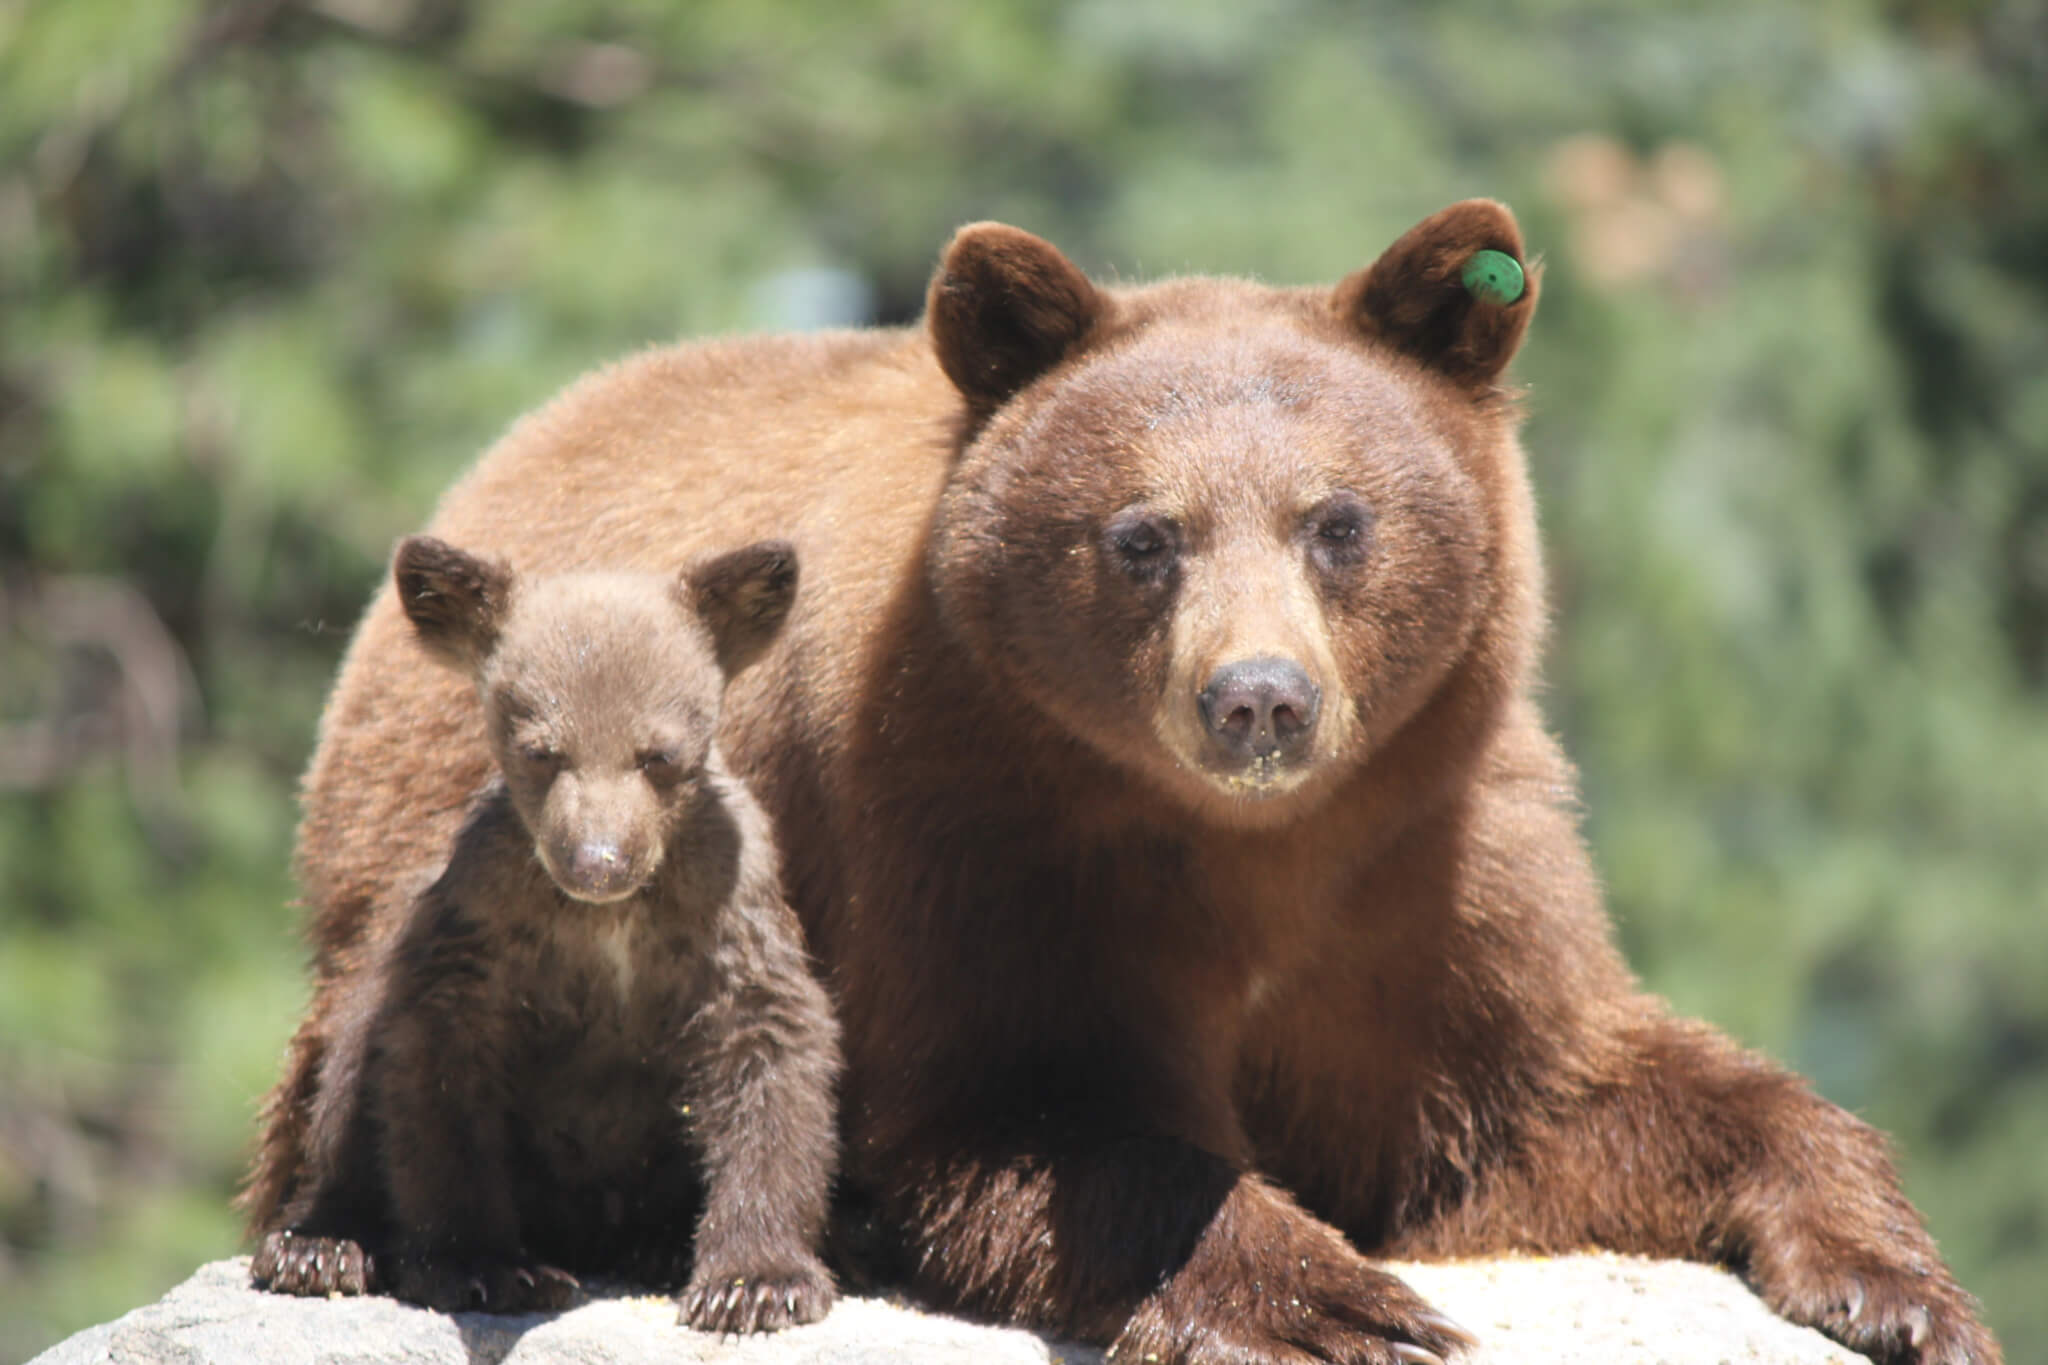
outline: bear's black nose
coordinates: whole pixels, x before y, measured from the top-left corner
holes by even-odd
[[[564,891],[577,899],[600,902],[618,898],[635,890],[635,868],[616,841],[598,839],[580,841],[574,848],[558,879]]]
[[[1226,758],[1239,763],[1275,757],[1293,758],[1305,748],[1313,732],[1319,710],[1320,689],[1299,665],[1288,659],[1262,656],[1225,665],[1216,671],[1198,697],[1198,705],[1215,747]]]

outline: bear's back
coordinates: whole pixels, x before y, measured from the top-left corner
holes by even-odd
[[[778,680],[801,674],[807,692],[844,697],[855,685],[859,649],[807,650],[805,640],[864,629],[900,587],[955,442],[958,403],[919,333],[879,331],[747,338],[653,349],[593,372],[514,425],[444,497],[429,527],[436,536],[508,560],[519,573],[605,568],[672,573],[691,556],[773,536],[795,542],[806,578],[777,650],[800,651],[792,666],[757,666],[736,679],[726,701],[736,729],[728,746],[741,772],[807,719]],[[481,723],[468,682],[423,658],[388,583],[372,602],[349,648],[320,725],[319,744],[304,781],[296,870],[312,913],[310,930],[323,975],[352,969],[406,901],[438,872],[457,829],[489,773]]]

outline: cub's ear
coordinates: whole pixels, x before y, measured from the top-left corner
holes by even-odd
[[[1369,267],[1345,279],[1335,289],[1331,302],[1338,315],[1367,335],[1383,341],[1463,385],[1482,390],[1491,386],[1516,352],[1535,307],[1540,272],[1524,260],[1523,242],[1513,215],[1499,202],[1475,199],[1457,203],[1424,220],[1401,237]]]
[[[976,223],[959,229],[948,246],[928,290],[927,325],[943,371],[976,411],[986,414],[1058,362],[1107,312],[1109,301],[1055,246],[1029,233],[998,223]]]
[[[710,631],[721,670],[730,678],[757,658],[777,636],[789,613],[797,588],[798,564],[794,545],[782,540],[766,540],[697,562],[683,572],[678,584],[679,595]]]
[[[394,558],[393,575],[398,597],[422,644],[443,663],[472,671],[491,653],[510,606],[514,574],[504,562],[476,557],[433,537],[415,536],[401,541]]]

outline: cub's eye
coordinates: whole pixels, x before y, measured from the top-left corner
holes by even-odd
[[[561,764],[563,756],[560,751],[542,742],[533,741],[519,743],[516,747],[517,755],[523,762],[536,767],[554,768]]]
[[[638,755],[638,766],[649,782],[658,787],[674,786],[684,778],[685,774],[677,754],[669,750],[649,750]]]
[[[1156,581],[1171,571],[1179,547],[1179,527],[1169,519],[1139,512],[1128,512],[1111,520],[1104,529],[1103,538],[1107,554],[1125,573],[1141,581]]]

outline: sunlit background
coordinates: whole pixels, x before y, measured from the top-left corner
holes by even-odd
[[[1545,705],[1585,772],[1589,829],[1629,954],[1655,989],[1814,1077],[1819,1089],[1895,1134],[1907,1186],[2018,1362],[2048,1354],[2048,529],[2048,11],[2035,0],[1359,3],[1354,0],[951,0],[889,5],[641,0],[0,0],[0,1361],[148,1300],[239,1241],[229,1206],[262,1095],[305,995],[288,867],[294,792],[327,682],[393,541],[502,426],[592,363],[678,335],[913,319],[938,246],[960,221],[994,216],[1046,234],[1101,278],[1232,272],[1283,282],[1334,281],[1438,206],[1477,193],[1509,200],[1547,263],[1543,304],[1520,364],[1558,614]]]

